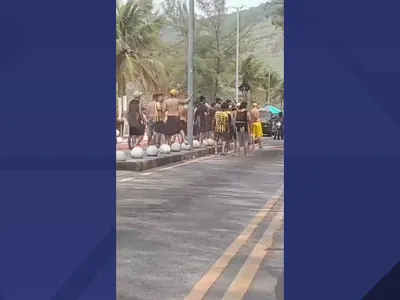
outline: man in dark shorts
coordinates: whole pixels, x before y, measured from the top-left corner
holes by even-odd
[[[180,131],[181,139],[183,143],[187,143],[186,137],[187,133],[187,122],[188,106],[186,105],[179,105],[179,113],[181,129]]]
[[[145,116],[143,113],[143,109],[140,107],[141,93],[140,91],[134,91],[132,100],[131,100],[128,105],[127,119],[129,126],[129,133],[128,144],[130,149],[132,149],[138,145],[143,137],[145,130],[145,125],[147,121]]]
[[[218,154],[218,144],[221,144],[222,146],[221,154],[223,155],[227,153],[228,151],[227,143],[230,143],[230,129],[231,117],[228,110],[228,104],[225,102],[221,104],[221,110],[216,111],[213,121],[215,146],[215,154]]]
[[[216,103],[214,101],[212,104],[211,102],[211,106],[209,110],[209,114],[207,116],[207,123],[208,129],[207,138],[209,139],[213,139],[214,133],[214,128],[213,123],[215,115],[217,111],[216,107]]]
[[[154,129],[156,138],[155,139],[155,143],[158,147],[159,146],[164,143],[165,143],[165,138],[164,131],[165,125],[164,121],[165,117],[165,114],[163,110],[164,95],[162,94],[158,94],[156,106],[156,112],[155,125]]]
[[[177,94],[178,94],[177,90],[173,89],[170,92],[170,97],[164,101],[163,109],[165,113],[164,121],[165,125],[164,133],[167,139],[167,143],[171,145],[171,138],[175,135],[180,134],[181,128],[180,118],[179,113],[179,105],[186,105],[190,101],[193,96],[193,93],[188,99],[181,99],[177,98]]]
[[[150,145],[154,145],[155,143],[156,136],[155,135],[155,125],[157,113],[157,102],[159,95],[160,94],[153,94],[152,99],[152,101],[147,104],[146,109],[147,124],[148,136],[148,144]]]
[[[200,96],[199,103],[195,113],[195,118],[197,122],[198,126],[199,134],[199,139],[200,145],[203,145],[203,141],[206,137],[206,135],[208,131],[207,118],[208,113],[209,115],[209,111],[205,103],[205,98],[204,96]]]
[[[247,103],[243,101],[240,105],[238,110],[236,114],[235,121],[236,136],[237,142],[236,140],[237,146],[237,155],[240,156],[240,148],[244,146],[244,153],[245,157],[248,157],[249,153],[249,143],[250,139],[249,122],[247,107]]]
[[[236,117],[237,109],[234,105],[230,110],[229,112],[231,117],[230,130],[230,138],[229,147],[232,141],[233,143],[233,147],[236,152],[237,147],[236,138],[235,118]]]

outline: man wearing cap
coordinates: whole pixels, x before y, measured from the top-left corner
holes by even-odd
[[[145,129],[145,125],[147,121],[142,109],[141,110],[140,104],[141,96],[141,92],[135,90],[132,95],[132,99],[128,105],[127,119],[129,126],[129,138],[128,140],[129,148],[132,149],[138,145],[143,137]]]
[[[252,108],[250,112],[250,122],[251,126],[252,142],[252,147],[253,151],[255,148],[255,144],[258,143],[259,145],[259,149],[262,149],[261,139],[263,135],[262,125],[261,124],[260,119],[260,115],[257,103],[253,103]]]
[[[165,123],[164,133],[167,139],[167,143],[171,145],[171,138],[175,135],[180,134],[181,129],[181,125],[179,111],[179,105],[186,105],[190,101],[193,96],[193,93],[188,99],[179,99],[177,96],[178,92],[174,88],[170,92],[170,96],[164,101],[163,110],[165,114],[164,124]]]

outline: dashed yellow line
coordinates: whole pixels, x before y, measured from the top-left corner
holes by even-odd
[[[231,244],[222,255],[201,279],[194,287],[185,299],[188,300],[201,300],[205,295],[211,287],[217,280],[226,268],[232,259],[246,242],[254,231],[265,218],[268,213],[278,200],[282,194],[283,190],[283,186],[282,185],[277,194],[278,195],[269,200],[265,205],[256,215],[237,238]]]

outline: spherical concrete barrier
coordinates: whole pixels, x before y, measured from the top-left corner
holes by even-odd
[[[138,158],[136,159],[143,158],[145,153],[143,149],[140,147],[134,147],[131,152],[132,159],[133,158]]]
[[[160,154],[169,154],[171,152],[171,148],[168,144],[164,144],[160,146],[159,150]]]
[[[117,137],[117,143],[123,143],[123,138],[121,137]]]
[[[126,155],[124,151],[121,151],[117,150],[116,153],[116,161],[126,161]]]
[[[212,139],[208,139],[207,142],[208,146],[214,146],[215,141]]]
[[[196,149],[200,147],[200,144],[198,140],[193,140],[193,148],[195,148]]]
[[[207,139],[204,139],[202,143],[202,147],[207,147],[208,146],[208,142]]]
[[[182,143],[181,148],[181,149],[186,151],[190,150],[190,144],[188,143]]]
[[[120,132],[117,128],[116,132],[116,136],[117,138],[120,134]]]
[[[180,152],[181,150],[181,144],[177,142],[176,142],[172,144],[171,147],[171,151],[174,152]]]
[[[147,156],[153,156],[153,157],[158,155],[158,148],[156,146],[152,145],[153,146],[149,146],[146,151]]]

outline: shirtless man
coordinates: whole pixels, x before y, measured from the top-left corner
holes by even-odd
[[[250,119],[252,139],[252,149],[254,150],[255,148],[255,144],[258,143],[259,147],[259,149],[262,149],[261,139],[263,135],[262,126],[260,120],[260,115],[257,103],[253,103],[252,108],[250,111]]]
[[[179,105],[178,112],[179,112],[181,131],[180,129],[180,134],[182,138],[182,142],[187,143],[186,137],[187,131],[187,117],[188,109],[187,105]]]
[[[156,109],[155,127],[154,129],[156,137],[155,143],[158,147],[159,146],[164,143],[165,143],[165,138],[164,133],[165,125],[164,121],[165,117],[163,109],[164,98],[164,94],[159,94],[157,98]]]
[[[159,95],[160,94],[153,94],[152,99],[152,101],[147,104],[146,109],[147,122],[148,138],[148,145],[154,145],[155,143],[156,138],[155,129],[155,125],[157,114],[157,102]]]
[[[186,105],[192,98],[194,94],[192,94],[189,98],[185,99],[181,99],[177,98],[177,92],[174,88],[170,92],[170,96],[164,101],[163,106],[163,110],[165,114],[164,122],[165,124],[164,133],[167,139],[167,142],[170,146],[171,142],[171,137],[175,135],[180,133],[181,129],[179,113],[179,108],[178,110],[179,105]]]

